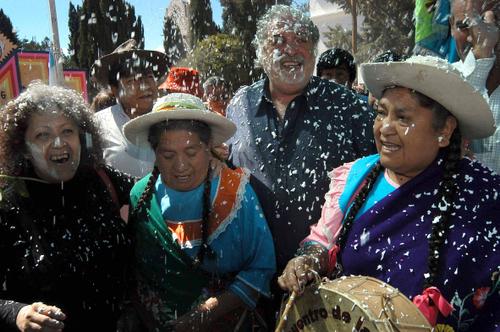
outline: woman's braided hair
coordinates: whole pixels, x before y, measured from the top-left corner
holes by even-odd
[[[154,152],[159,144],[162,133],[171,130],[185,130],[197,134],[202,142],[208,146],[211,138],[211,129],[206,123],[194,120],[172,120],[168,121],[163,121],[150,127],[148,135],[148,140]],[[196,259],[193,264],[197,266],[202,263],[206,253],[210,249],[207,244],[208,238],[209,218],[211,210],[211,202],[210,198],[211,186],[211,172],[209,167],[204,185],[203,198],[202,225],[202,243]],[[138,215],[142,209],[147,207],[150,202],[151,197],[155,189],[155,184],[160,174],[159,167],[155,166],[144,190],[139,199],[136,207],[133,212],[134,215]]]
[[[211,203],[210,199],[211,183],[210,179],[211,177],[211,172],[209,167],[207,176],[205,180],[203,196],[203,201],[202,224],[202,241],[200,249],[194,262],[195,265],[200,265],[203,261],[206,253],[212,254],[212,251],[207,243],[208,239],[209,223],[209,218],[211,210]]]
[[[432,222],[432,231],[429,240],[429,250],[428,263],[429,275],[425,277],[424,289],[433,285],[439,271],[440,250],[446,238],[450,225],[450,216],[453,209],[453,202],[457,191],[456,180],[458,173],[458,167],[461,156],[461,150],[462,136],[457,126],[450,139],[450,144],[446,148],[447,152],[444,167],[443,179],[439,187],[437,196],[439,200],[436,206],[437,212],[435,217],[437,222]]]
[[[462,137],[458,126],[452,134],[450,138],[450,143],[447,147],[443,149],[445,153],[443,180],[440,184],[437,197],[439,197],[438,203],[435,207],[436,213],[435,219],[439,222],[433,222],[429,242],[428,268],[429,272],[425,277],[424,285],[424,289],[433,285],[439,271],[440,263],[440,250],[446,238],[450,217],[452,210],[452,203],[455,197],[457,188],[455,184],[458,171],[458,165],[461,158],[461,147]],[[357,214],[364,203],[367,196],[383,168],[379,161],[368,175],[364,185],[354,200],[350,209],[344,219],[343,224],[343,228],[337,240],[337,244],[340,249],[344,248],[350,230]],[[434,113],[432,126],[437,130],[444,127],[447,117],[452,114],[437,102],[418,92],[412,90],[412,94],[417,99],[421,106],[430,108]],[[337,255],[340,263],[341,255]]]
[[[139,211],[143,208],[147,208],[151,197],[154,191],[156,181],[157,181],[158,177],[160,174],[160,172],[157,166],[155,165],[152,172],[150,177],[142,194],[141,195],[135,208],[133,211],[133,215],[138,215]]]

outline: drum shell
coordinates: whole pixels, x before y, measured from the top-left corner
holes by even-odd
[[[432,328],[420,311],[406,296],[393,287],[375,278],[363,276],[352,276],[324,282],[307,287],[303,295],[297,298],[287,316],[283,331],[289,332],[307,331],[374,332],[408,331],[406,332],[432,331]],[[282,311],[285,304],[283,302]]]

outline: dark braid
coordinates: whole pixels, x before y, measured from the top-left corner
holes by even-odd
[[[429,240],[428,268],[429,274],[425,279],[424,284],[424,289],[433,286],[440,267],[440,251],[446,238],[449,229],[450,215],[453,209],[453,203],[457,189],[456,185],[458,170],[458,165],[461,158],[461,145],[462,139],[460,131],[457,126],[450,139],[450,144],[447,148],[447,153],[444,168],[443,178],[438,191],[439,200],[436,205],[437,212],[435,215],[435,220],[432,224],[432,229]]]
[[[436,204],[431,233],[428,241],[429,245],[428,262],[428,274],[425,278],[424,283],[424,289],[433,286],[440,267],[440,251],[446,238],[449,227],[449,221],[453,202],[456,192],[456,176],[458,173],[458,164],[461,158],[461,148],[462,138],[458,126],[452,134],[450,138],[450,143],[448,147],[442,149],[446,153],[445,157],[443,179],[439,187],[437,196],[439,199]],[[434,112],[432,125],[435,130],[439,130],[445,126],[447,119],[451,114],[446,108],[434,100],[416,91],[412,91],[412,95],[414,96],[421,106],[429,108]]]
[[[350,209],[343,222],[343,227],[341,233],[337,239],[337,243],[340,249],[344,247],[350,230],[357,214],[360,209],[364,203],[367,195],[371,190],[378,176],[383,168],[379,161],[377,163],[370,173],[368,175],[365,184],[358,194],[354,200]]]
[[[211,200],[210,196],[211,188],[211,172],[209,167],[206,179],[205,180],[203,196],[202,226],[201,230],[202,242],[196,258],[195,260],[195,264],[198,265],[202,263],[207,252],[210,254],[211,250],[208,244],[207,245],[208,240],[208,236],[211,207]]]
[[[144,190],[144,191],[138,201],[137,205],[133,211],[132,214],[136,216],[143,207],[148,207],[149,201],[155,189],[155,184],[157,180],[160,173],[160,172],[157,166],[154,166],[152,173]]]

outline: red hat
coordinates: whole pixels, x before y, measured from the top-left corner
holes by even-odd
[[[166,80],[162,84],[158,86],[158,89],[167,90],[171,93],[175,92],[186,93],[194,95],[201,98],[203,94],[200,85],[200,78],[199,73],[196,69],[184,67],[172,67],[169,72]]]

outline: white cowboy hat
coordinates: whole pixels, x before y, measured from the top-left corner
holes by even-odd
[[[124,125],[123,130],[124,135],[131,143],[143,148],[150,147],[148,139],[149,128],[153,125],[160,122],[168,120],[195,120],[206,123],[211,129],[211,136],[213,145],[216,146],[223,143],[233,136],[236,131],[236,125],[231,121],[225,117],[217,113],[207,110],[201,99],[193,95],[182,93],[172,93],[158,99],[151,112],[130,120]]]
[[[457,118],[462,136],[471,139],[483,138],[492,135],[495,130],[495,124],[491,110],[485,98],[466,81],[458,70],[444,60],[436,57],[426,56],[414,56],[402,62],[368,63],[361,65],[361,74],[368,89],[377,99],[381,98],[385,89],[396,86],[405,87],[417,91],[439,103]]]

